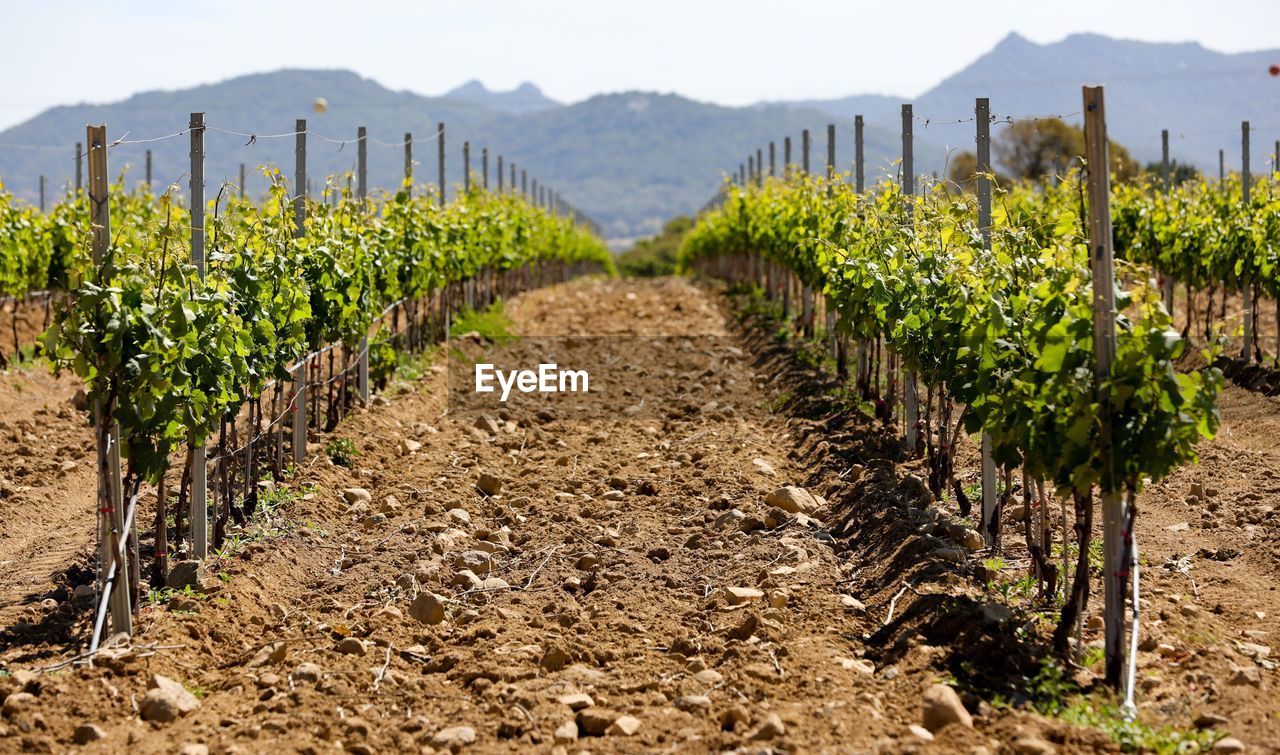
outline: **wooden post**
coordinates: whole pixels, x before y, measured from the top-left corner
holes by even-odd
[[[745,178],[744,186],[754,181],[756,173],[754,159],[755,161],[754,155],[748,155],[747,170]]]
[[[1219,149],[1218,153],[1219,159],[1219,177],[1220,185],[1225,182],[1225,152],[1223,149]]]
[[[1171,187],[1171,175],[1169,155],[1169,133],[1167,129],[1163,129],[1161,133],[1162,147],[1162,175],[1163,189],[1167,197]],[[1161,295],[1167,309],[1171,314],[1174,310],[1174,282],[1172,277],[1166,270],[1161,273]]]
[[[527,170],[521,168],[520,172],[521,182],[521,193],[527,200],[529,195],[528,190],[528,181]]]
[[[439,202],[441,207],[445,206],[447,201],[446,180],[446,161],[445,124],[441,121],[438,125],[438,169],[439,191]]]
[[[246,178],[245,163],[239,163],[239,192],[242,199],[247,196]]]
[[[1244,280],[1244,291],[1243,313],[1244,321],[1244,341],[1242,347],[1241,359],[1247,362],[1251,360],[1255,333],[1255,322],[1253,300],[1253,287],[1256,281],[1250,280]],[[1242,157],[1241,179],[1242,185],[1242,202],[1247,212],[1250,201],[1250,129],[1248,121],[1243,121],[1241,127],[1242,135],[1241,139]]]
[[[802,131],[802,170],[806,178],[810,172],[810,134],[807,128]]]
[[[756,154],[756,184],[758,188],[763,185],[763,149],[757,149]]]
[[[487,191],[489,187],[489,156],[487,146],[482,149],[482,188]]]
[[[403,181],[404,187],[407,193],[411,194],[413,181],[412,133],[406,132],[404,135],[404,158]]]
[[[776,143],[770,140],[769,145],[769,172],[770,177],[776,177]]]
[[[357,196],[363,209],[367,200],[367,130],[366,126],[359,126],[357,137]],[[369,342],[367,332],[361,336],[357,366],[357,392],[362,402],[367,405],[370,398],[369,359]]]
[[[857,193],[861,194],[864,190],[864,158],[863,115],[855,115],[855,188]]]
[[[789,172],[792,160],[791,137],[787,135],[784,139],[783,175],[786,176]]]
[[[39,208],[42,214],[44,213],[46,204],[45,199],[45,188],[46,182],[45,177],[42,173],[39,177]]]
[[[205,210],[204,143],[205,128],[204,113],[190,113],[189,129],[190,137],[190,234],[191,260],[203,281],[206,272],[205,253],[204,214]],[[203,440],[192,443],[192,464],[190,474],[189,521],[191,541],[191,555],[202,560],[208,556],[208,523],[207,444]]]
[[[503,161],[504,159],[502,155],[498,155],[496,165],[497,189],[498,193],[504,193],[504,166]]]
[[[1095,373],[1101,422],[1097,441],[1100,456],[1105,459],[1111,455],[1111,404],[1109,392],[1105,388],[1116,351],[1114,281],[1111,223],[1109,201],[1109,164],[1103,87],[1083,87],[1085,147],[1090,248],[1093,286]],[[1106,677],[1109,684],[1118,687],[1125,658],[1124,635],[1125,577],[1129,568],[1123,561],[1126,550],[1127,522],[1125,503],[1115,481],[1110,479],[1102,486],[1104,609],[1104,628],[1106,659]]]
[[[901,109],[902,151],[901,181],[902,192],[908,199],[913,196],[915,183],[913,159],[913,109],[911,104],[903,104]],[[918,446],[918,428],[919,418],[918,389],[914,373],[903,370],[905,436],[908,451],[914,454]]]
[[[152,189],[152,152],[149,148],[145,153],[145,185],[149,193]]]
[[[100,399],[94,407],[99,448],[99,510],[104,514],[99,518],[102,555],[100,576],[104,581],[113,562],[117,567],[109,594],[101,596],[108,601],[113,630],[117,633],[132,634],[132,613],[129,587],[131,583],[128,558],[118,560],[124,541],[128,538],[120,473],[120,435],[118,423],[112,422],[106,427]],[[89,198],[93,256],[95,267],[100,269],[111,242],[109,187],[106,126],[87,126],[87,143],[89,147]],[[84,148],[77,142],[77,173],[78,179]]]
[[[470,154],[469,141],[464,141],[463,146],[463,165],[464,169],[463,182],[463,191],[464,195],[470,194]]]
[[[307,394],[306,377],[308,361],[305,357],[294,370],[295,394],[293,413],[293,457],[295,466],[299,466],[305,461],[307,437]],[[297,194],[295,198],[295,238],[301,238],[305,231],[307,186],[306,155],[306,119],[299,119],[296,126],[295,161],[295,183]],[[406,147],[411,143],[406,133]]]
[[[75,188],[77,196],[82,191],[83,187],[82,171],[83,159],[83,148],[82,143],[78,142],[75,145]]]
[[[977,98],[975,103],[977,191],[979,228],[982,236],[984,250],[990,251],[992,234],[991,186],[990,111],[989,98]],[[980,532],[988,546],[993,545],[999,523],[997,519],[997,473],[993,458],[992,439],[986,431],[981,434],[980,451],[981,481]]]
[[[827,179],[829,183],[834,183],[836,172],[836,129],[835,124],[828,124],[827,129]]]

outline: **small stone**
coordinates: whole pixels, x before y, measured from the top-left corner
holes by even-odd
[[[709,697],[702,695],[685,695],[676,699],[674,706],[679,710],[692,713],[702,711],[710,708],[712,702]]]
[[[770,477],[776,477],[777,474],[774,468],[766,461],[763,459],[757,458],[752,460],[753,467],[761,474]]]
[[[450,582],[450,586],[455,587],[462,587],[468,590],[477,589],[483,586],[483,581],[474,572],[469,569],[462,569],[456,573]]]
[[[501,479],[489,473],[481,473],[475,486],[483,493],[490,496],[496,495],[500,492],[503,483]]]
[[[96,597],[96,588],[91,584],[82,584],[76,586],[72,592],[72,602],[79,604],[92,602]]]
[[[841,605],[845,608],[857,612],[864,612],[866,609],[865,604],[856,598],[850,595],[842,594],[840,598]]]
[[[961,528],[960,532],[956,533],[955,540],[959,545],[971,550],[977,550],[986,547],[986,542],[982,535],[974,529],[968,528]]]
[[[1166,529],[1171,532],[1184,532],[1189,530],[1189,524],[1184,521],[1168,526]]]
[[[317,664],[309,662],[303,662],[298,665],[291,674],[291,678],[296,682],[318,682],[323,673],[322,669]]]
[[[444,597],[429,592],[423,592],[418,595],[410,606],[409,613],[411,617],[423,624],[430,625],[436,625],[441,623],[445,620],[447,604]]]
[[[1224,726],[1229,722],[1226,717],[1210,712],[1203,712],[1194,719],[1194,725],[1199,729],[1207,729]]]
[[[167,576],[166,583],[168,587],[177,590],[190,586],[198,586],[204,577],[204,569],[201,561],[195,560],[181,560],[173,563]]]
[[[630,737],[637,733],[641,725],[641,721],[633,716],[627,715],[622,715],[614,720],[607,730],[607,734],[614,736],[625,736]]]
[[[106,731],[94,724],[82,724],[75,729],[72,739],[75,744],[82,745],[101,740],[107,737]]]
[[[364,530],[368,531],[376,529],[386,523],[388,519],[386,515],[381,513],[376,513],[365,518],[362,523],[362,526]]]
[[[592,707],[579,711],[576,717],[576,721],[581,731],[590,736],[603,736],[618,714],[606,710]]]
[[[790,597],[786,591],[782,590],[772,590],[768,596],[768,602],[771,608],[778,609],[785,608],[788,604]]]
[[[492,576],[484,579],[481,584],[480,589],[491,591],[501,590],[510,588],[509,582],[501,578]]]
[[[463,747],[473,744],[476,740],[476,734],[475,729],[469,726],[459,726],[442,729],[432,737],[432,744],[437,747],[446,748],[454,752],[460,751]]]
[[[1177,654],[1177,650],[1176,647],[1168,643],[1159,643],[1156,648],[1157,654],[1163,657],[1171,657]]]
[[[347,655],[363,656],[367,654],[368,648],[364,641],[355,637],[347,637],[338,642],[336,647],[336,651],[342,654]]]
[[[401,439],[399,446],[400,455],[409,455],[415,453],[421,449],[421,443],[415,440],[409,439]]]
[[[694,674],[692,678],[701,684],[711,686],[720,683],[723,679],[723,675],[719,672],[713,669],[702,669]]]
[[[764,595],[763,591],[755,588],[745,587],[728,587],[725,592],[726,594],[726,602],[732,606],[741,605],[762,598]]]
[[[747,734],[748,740],[758,741],[772,739],[784,735],[786,730],[786,727],[777,713],[769,712],[756,727]]]
[[[1234,737],[1226,737],[1216,742],[1210,752],[1223,754],[1230,753],[1243,753],[1247,750],[1245,744],[1240,740]]]
[[[372,499],[370,493],[367,489],[355,487],[342,490],[342,495],[345,501],[349,504],[353,504],[358,502],[371,503]]]
[[[1255,667],[1236,667],[1231,677],[1229,683],[1234,686],[1250,685],[1256,687],[1261,686],[1261,676],[1259,670]]]
[[[28,692],[19,692],[8,695],[5,699],[3,706],[3,711],[5,715],[11,715],[35,703],[36,699],[35,695]]]
[[[934,550],[932,555],[941,560],[956,563],[960,563],[964,561],[966,557],[966,552],[963,548],[955,547],[942,547]]]
[[[809,514],[817,510],[818,504],[815,498],[807,490],[794,486],[784,486],[773,491],[766,496],[765,503],[792,514],[801,513]]]
[[[923,741],[928,742],[934,741],[934,735],[928,730],[921,726],[916,724],[913,724],[908,727],[909,732],[916,737]]]
[[[569,707],[574,712],[590,707],[594,705],[594,700],[589,694],[583,693],[576,693],[563,695],[558,698],[558,702]]]
[[[459,508],[452,508],[448,510],[447,514],[450,519],[460,524],[470,524],[471,519],[468,512]]]
[[[82,388],[77,388],[71,400],[72,407],[78,411],[86,411],[89,406],[89,402],[87,392]]]
[[[545,650],[539,662],[540,667],[548,671],[558,671],[562,669],[570,663],[572,659],[571,655],[564,649],[556,645],[552,645]]]
[[[553,735],[555,744],[565,745],[575,743],[578,738],[578,724],[574,721],[570,720],[562,724],[555,730]]]
[[[209,749],[207,745],[200,743],[187,743],[182,745],[178,751],[178,755],[209,755]]]
[[[1182,605],[1179,610],[1183,616],[1192,617],[1199,615],[1200,611],[1199,607],[1197,605],[1190,603]]]
[[[150,681],[150,688],[140,704],[140,713],[143,720],[168,723],[199,708],[201,702],[181,684],[167,677],[155,674]]]
[[[1033,735],[1027,735],[1015,740],[1013,749],[1016,755],[1052,755],[1056,752],[1056,748],[1048,742],[1040,738]]]
[[[1103,617],[1095,614],[1089,617],[1086,622],[1086,628],[1089,630],[1100,630],[1105,627],[1105,623]]]
[[[935,733],[949,724],[956,723],[971,729],[973,725],[972,715],[964,708],[958,695],[952,687],[941,684],[934,684],[923,694],[923,708],[922,723],[925,728]]]

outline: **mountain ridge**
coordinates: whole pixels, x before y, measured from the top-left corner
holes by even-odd
[[[435,125],[445,122],[449,182],[461,182],[461,141],[470,140],[474,170],[480,169],[481,147],[490,148],[492,169],[501,153],[594,217],[613,238],[655,233],[669,216],[695,211],[714,193],[723,175],[774,139],[781,162],[782,136],[791,134],[798,163],[801,129],[812,130],[814,171],[823,169],[827,122],[837,123],[837,165],[847,173],[852,159],[852,115],[864,114],[867,131],[867,180],[894,175],[900,150],[900,105],[913,99],[875,94],[820,100],[772,101],[738,108],[697,101],[676,94],[636,91],[599,94],[576,103],[558,104],[530,82],[499,93],[473,79],[437,97],[393,89],[346,69],[294,69],[245,75],[183,89],[143,91],[117,102],[59,105],[0,133],[0,178],[19,195],[34,202],[39,175],[49,176],[51,196],[73,176],[73,144],[84,139],[84,124],[106,122],[112,137],[142,138],[182,131],[190,112],[207,112],[206,176],[235,178],[241,161],[247,165],[252,193],[266,187],[257,165],[293,165],[292,131],[295,118],[305,116],[316,135],[308,157],[311,176],[339,173],[353,168],[355,151],[348,143],[359,124],[369,127],[370,185],[394,189],[403,175],[403,134],[412,131],[416,181],[424,183],[436,177]],[[1213,173],[1219,147],[1227,149],[1228,165],[1238,165],[1241,120],[1255,124],[1254,171],[1265,165],[1280,122],[1280,80],[1268,76],[1267,65],[1280,61],[1280,50],[1222,54],[1194,42],[1150,43],[1081,32],[1041,45],[1013,32],[987,52],[914,99],[916,171],[944,171],[950,152],[973,145],[973,97],[988,96],[993,112],[1003,116],[1060,115],[1079,123],[1080,84],[1106,82],[1109,135],[1144,161],[1160,158],[1160,128],[1170,129],[1172,157]],[[141,145],[123,144],[111,150],[112,172],[131,165],[131,179],[138,178],[145,148],[153,149],[157,183],[182,182],[188,163],[185,137]],[[327,112],[312,112],[317,97],[327,100]],[[260,134],[254,140],[216,130]]]

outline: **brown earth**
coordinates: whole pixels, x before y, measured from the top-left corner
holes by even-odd
[[[938,680],[981,681],[984,689],[1016,688],[1044,654],[1041,627],[1021,632],[1030,601],[1013,600],[1013,614],[973,576],[982,553],[959,553],[931,520],[955,513],[949,501],[929,509],[893,434],[857,414],[833,411],[818,371],[797,367],[792,351],[735,324],[715,295],[683,281],[581,281],[523,295],[506,308],[521,333],[541,335],[709,335],[706,349],[647,354],[632,374],[626,401],[643,396],[649,411],[581,421],[566,410],[447,413],[444,365],[343,424],[336,433],[354,440],[361,453],[349,470],[316,453],[287,485],[294,498],[250,524],[223,556],[210,563],[196,595],[162,595],[139,614],[133,648],[111,647],[90,666],[64,664],[83,648],[24,613],[25,634],[8,627],[0,661],[14,676],[1,680],[0,751],[73,749],[77,727],[98,726],[86,751],[176,752],[184,743],[204,743],[214,752],[306,751],[393,752],[459,747],[477,751],[551,751],[557,747],[610,751],[1034,752],[1090,752],[1115,748],[1103,735],[963,695],[975,725],[941,728],[930,743],[907,727],[921,723],[921,694]],[[1144,492],[1139,522],[1146,635],[1174,648],[1140,656],[1143,721],[1186,729],[1203,712],[1225,717],[1217,726],[1263,752],[1280,738],[1274,673],[1267,658],[1245,657],[1236,641],[1264,647],[1277,619],[1275,506],[1280,502],[1275,401],[1232,388],[1223,397],[1224,432],[1204,449],[1205,461]],[[27,490],[21,502],[4,499],[0,555],[15,576],[46,572],[19,563],[43,530],[65,519],[85,530],[64,539],[87,552],[92,527],[89,440],[60,383],[49,383],[40,415],[21,402],[0,403],[7,443],[50,443],[39,464],[79,459],[73,483],[28,462],[26,475],[73,501],[45,507]],[[155,723],[147,683],[157,674],[179,681],[199,699],[199,706],[172,723]],[[826,498],[813,521],[767,507],[764,495],[784,484],[799,484]],[[1007,576],[1026,568],[1009,521]],[[31,600],[48,584],[9,587],[4,594]],[[1185,504],[1192,483],[1206,484],[1209,503]],[[357,486],[372,494],[368,504],[344,502],[342,492]],[[1190,575],[1162,565],[1190,553]],[[483,473],[502,482],[490,495],[476,488]],[[462,569],[503,581],[475,583]],[[970,452],[960,472],[972,475]]]

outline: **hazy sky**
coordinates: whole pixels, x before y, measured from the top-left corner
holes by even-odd
[[[639,3],[604,0],[119,0],[0,0],[0,60],[6,73],[0,87],[0,129],[15,124],[54,104],[115,101],[141,90],[183,87],[281,67],[336,67],[352,69],[393,88],[435,95],[474,77],[501,90],[532,80],[557,100],[576,101],[596,93],[632,89],[668,91],[725,104],[877,93],[916,96],[986,51],[1012,30],[1040,43],[1082,30],[1147,41],[1196,41],[1222,52],[1280,47],[1280,0],[1166,0],[1160,1],[1080,0],[1070,3],[1021,0],[858,2],[854,0],[645,0]]]

